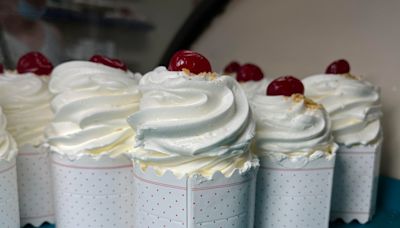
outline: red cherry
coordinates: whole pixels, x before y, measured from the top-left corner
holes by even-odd
[[[4,73],[4,68],[3,64],[0,64],[0,73]]]
[[[210,64],[208,60],[202,55],[196,52],[188,50],[180,50],[175,53],[170,60],[168,68],[168,70],[173,71],[181,71],[184,69],[188,69],[191,73],[198,74],[205,72],[212,72],[212,69]]]
[[[333,62],[328,66],[326,70],[326,74],[345,74],[350,72],[350,64],[344,59],[340,59]]]
[[[237,81],[242,82],[251,81],[249,80],[258,81],[262,79],[263,79],[264,75],[261,69],[257,66],[249,63],[247,64],[242,65],[237,73],[237,78],[236,76]]]
[[[233,61],[229,63],[224,69],[224,73],[228,74],[237,73],[239,71],[240,67],[241,67],[239,63],[235,61]]]
[[[90,59],[91,62],[99,63],[107,66],[123,70],[123,71],[127,71],[128,69],[126,65],[120,60],[118,59],[113,59],[105,56],[99,55],[93,55]]]
[[[301,81],[298,79],[292,76],[283,76],[274,80],[268,85],[267,89],[266,94],[270,96],[278,96],[276,95],[290,96],[295,93],[304,94],[304,87]]]
[[[49,76],[53,69],[53,65],[52,64],[42,53],[38,52],[30,52],[20,57],[17,64],[17,72],[21,74],[22,73],[29,73],[27,72],[33,73],[39,76]]]

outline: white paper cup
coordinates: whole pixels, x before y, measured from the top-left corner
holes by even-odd
[[[0,160],[0,227],[9,228],[13,228],[20,227],[20,223],[18,201],[17,178],[16,163],[15,159],[11,159],[13,160],[9,162],[8,161]]]
[[[272,161],[269,157],[260,157],[260,169],[257,178],[256,205],[255,224],[255,228],[267,228],[271,227],[288,228],[328,228],[329,220],[330,205],[335,158],[327,159],[323,157],[309,162],[285,160],[285,162]]]
[[[254,207],[255,185],[257,168],[253,168],[241,174],[236,170],[231,177],[227,178],[219,172],[215,173],[210,180],[200,176],[177,178],[169,170],[162,176],[158,176],[151,167],[143,172],[136,164],[134,168],[135,209],[134,213],[135,217],[135,223],[134,227],[164,228],[192,228],[196,227],[237,228],[253,228],[254,220]]]
[[[49,154],[47,149],[42,147],[35,147],[31,145],[23,145],[19,150],[17,157],[17,164],[19,204],[21,222],[21,226],[31,224],[37,227],[45,222],[54,223],[54,211],[52,182],[51,178]]]
[[[337,153],[337,158],[334,179],[334,183],[332,199],[331,220],[342,219],[347,223],[351,222],[353,220],[357,220],[361,223],[366,223],[371,219],[375,211],[378,184],[379,170],[381,151],[381,141],[375,144],[367,146],[363,146],[347,147],[341,144]]]
[[[55,212],[57,224],[57,228],[72,228],[83,227],[88,228],[133,227],[133,190],[132,186],[133,182],[133,172],[131,160],[124,156],[120,156],[117,158],[110,158],[106,156],[97,159],[87,156],[72,161],[57,154],[52,154],[52,165],[54,189],[55,201]]]

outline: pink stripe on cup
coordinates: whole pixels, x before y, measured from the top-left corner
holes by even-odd
[[[107,167],[86,167],[73,165],[69,165],[57,162],[53,160],[52,163],[53,164],[64,167],[76,169],[80,169],[95,170],[107,170],[118,169],[127,168],[131,168],[134,166],[130,165],[113,166]]]
[[[14,164],[7,168],[3,170],[0,170],[0,174],[3,173],[4,173],[12,169],[16,166],[16,163],[14,163]]]
[[[160,186],[168,188],[176,189],[181,190],[187,190],[187,188],[185,187],[171,185],[157,182],[153,181],[140,177],[135,173],[134,172],[133,176],[138,179],[144,182],[151,184]]]
[[[41,155],[45,156],[48,154],[46,153],[38,153],[32,152],[29,152],[25,153],[18,153],[18,156],[34,156]]]
[[[304,171],[308,172],[307,171],[313,172],[312,171],[331,170],[333,170],[333,167],[321,168],[302,169],[284,169],[276,168],[272,168],[261,166],[260,165],[260,169],[276,171]]]
[[[251,178],[240,182],[239,182],[228,184],[211,186],[205,187],[192,188],[189,190],[194,191],[198,191],[209,190],[214,189],[231,187],[244,184],[252,180]],[[150,180],[140,177],[135,173],[134,172],[134,177],[146,183],[147,183],[168,188],[176,189],[181,190],[187,190],[187,187],[176,186],[162,183]]]

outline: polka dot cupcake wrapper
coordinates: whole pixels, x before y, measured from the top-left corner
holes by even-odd
[[[14,158],[11,162],[5,161],[0,161],[0,227],[20,227],[20,222],[18,202],[17,177],[16,162]]]
[[[158,176],[151,167],[144,172],[137,166],[134,167],[135,207],[135,222],[134,227],[167,228],[192,228],[196,227],[235,228],[253,228],[254,220],[254,208],[255,186],[257,168],[253,168],[246,172],[241,174],[236,170],[232,176],[227,178],[219,172],[215,173],[210,180],[197,176],[178,179],[169,171],[162,176]]]
[[[310,162],[304,166],[300,167],[294,163],[293,166],[298,168],[286,167],[281,166],[278,162],[274,163],[269,158],[265,157],[260,159],[261,164],[257,178],[255,228],[275,227],[300,228],[306,227],[309,228],[328,228],[330,205],[334,167],[335,161],[334,157],[329,160],[325,158],[321,158]]]
[[[375,211],[377,191],[378,182],[381,147],[381,142],[368,146],[364,146],[348,147],[341,145],[338,150],[336,163],[333,189],[331,215],[331,220],[342,219],[347,223],[351,222],[353,220],[357,220],[361,223],[366,223],[371,219]]]
[[[133,208],[134,204],[133,197],[133,175],[132,162],[127,158],[122,156],[116,159],[105,157],[97,159],[89,157],[83,157],[77,160],[72,161],[56,154],[51,154],[55,201],[55,211],[57,227],[69,228],[84,227],[88,228],[129,227],[133,227]]]
[[[20,148],[17,158],[17,164],[19,204],[21,223],[21,227],[27,224],[31,224],[35,226],[40,226],[43,222],[55,223],[52,182],[51,178],[49,154],[45,148],[39,147],[34,147],[31,145],[26,145]]]

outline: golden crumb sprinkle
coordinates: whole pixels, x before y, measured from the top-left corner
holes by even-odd
[[[182,71],[188,76],[192,75],[191,74],[190,70],[186,68],[183,68]]]
[[[182,69],[182,70],[186,76],[198,76],[206,78],[208,80],[213,80],[217,79],[217,73],[215,72],[204,72],[197,74],[195,74],[191,73],[189,69],[185,68]]]
[[[214,72],[209,72],[211,73],[207,73],[207,76],[209,80],[213,80],[217,79],[217,74]]]
[[[344,74],[343,75],[343,76],[349,79],[356,80],[360,80],[362,79],[358,76],[348,73]]]
[[[322,107],[323,106],[319,104],[308,98],[301,94],[297,93],[296,93],[291,96],[292,101],[297,103],[300,102],[304,102],[305,106],[310,109],[321,109]]]

